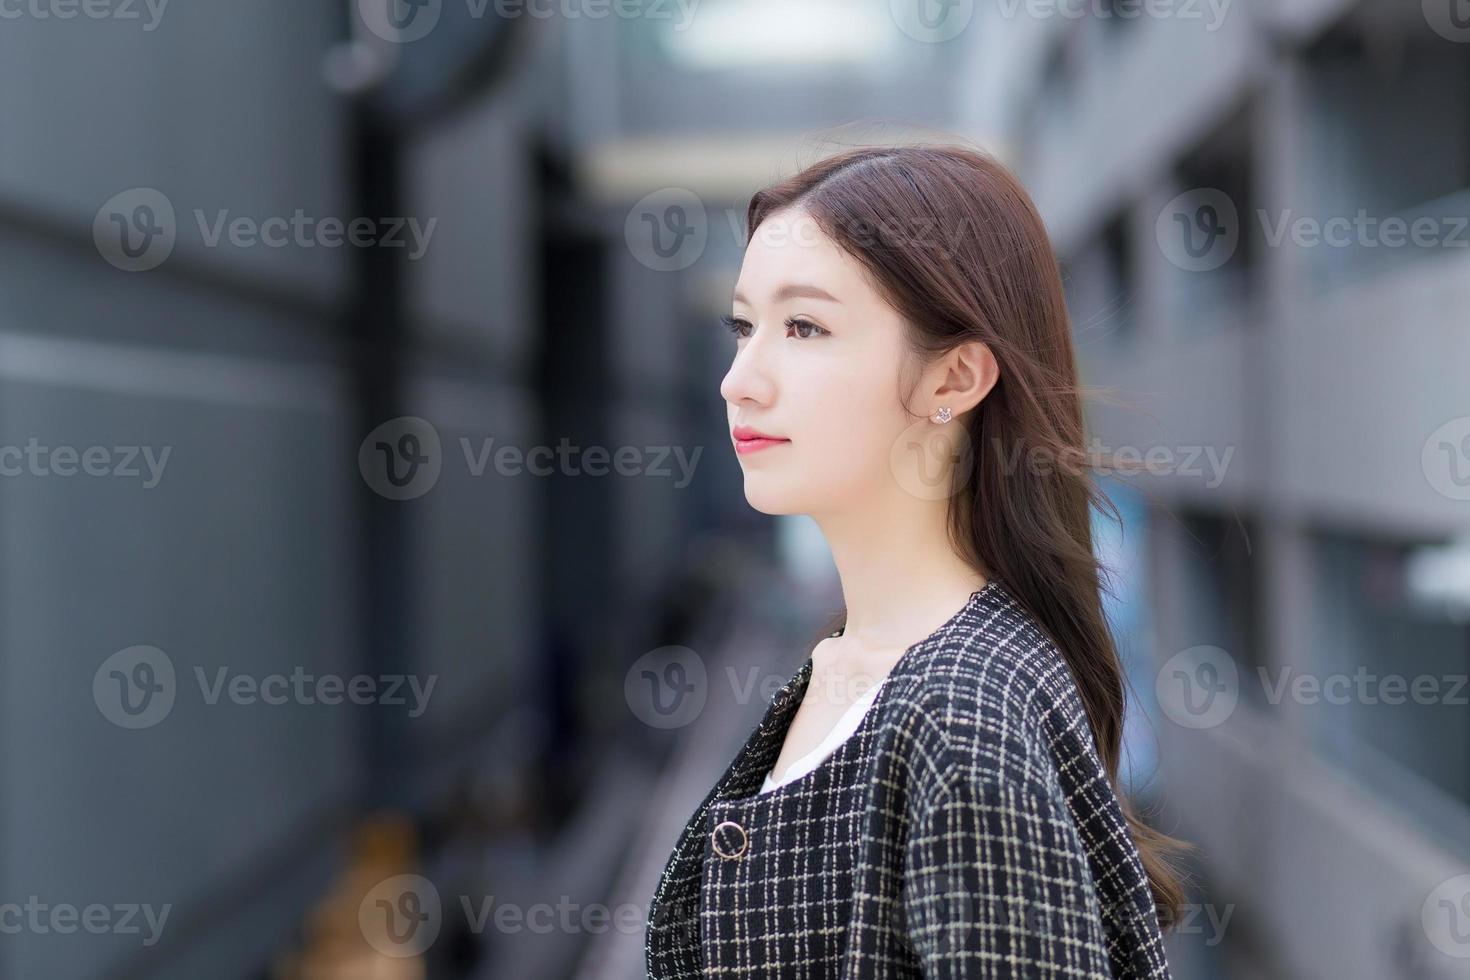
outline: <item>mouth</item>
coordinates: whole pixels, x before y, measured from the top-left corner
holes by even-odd
[[[732,433],[737,454],[743,454],[756,452],[789,443],[789,439],[773,436],[745,427],[736,427]]]

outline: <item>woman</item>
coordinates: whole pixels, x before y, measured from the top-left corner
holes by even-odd
[[[689,822],[670,857],[651,907],[646,952],[649,977],[1169,977],[1159,926],[1171,927],[1184,900],[1168,854],[1181,845],[1139,823],[1115,788],[1125,701],[1121,667],[1101,609],[1100,570],[1091,546],[1090,506],[1106,505],[1080,461],[1085,429],[1061,280],[1043,223],[1024,189],[992,158],[970,149],[932,146],[845,151],[755,195],[747,212],[748,243],[727,325],[736,337],[734,359],[721,387],[750,504],[765,514],[811,514],[832,548],[848,609],[786,686]]]

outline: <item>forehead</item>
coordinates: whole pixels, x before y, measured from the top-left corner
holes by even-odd
[[[806,211],[788,210],[771,214],[757,227],[747,246],[735,291],[738,299],[751,303],[768,303],[783,284],[798,282],[816,285],[844,301],[870,292],[859,263],[827,236]]]

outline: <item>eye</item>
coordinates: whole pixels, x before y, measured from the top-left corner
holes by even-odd
[[[797,331],[797,335],[802,339],[808,339],[815,334],[827,335],[831,332],[806,319],[799,317],[790,317],[785,322],[786,326]],[[804,334],[800,332],[803,328],[810,332]]]
[[[749,321],[739,318],[728,316],[721,316],[721,322],[738,338],[747,336],[745,330],[751,327]]]
[[[802,317],[791,317],[783,322],[787,328],[796,332],[796,336],[802,339],[808,339],[816,335],[831,335],[829,331]],[[747,338],[753,327],[749,321],[742,318],[729,316],[721,316],[721,321],[732,334],[739,338]]]

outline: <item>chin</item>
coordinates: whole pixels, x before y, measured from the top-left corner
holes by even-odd
[[[781,516],[806,513],[803,502],[798,499],[798,495],[789,492],[782,488],[770,485],[763,475],[758,474],[754,476],[747,475],[745,482],[745,494],[748,504],[757,511],[772,516]]]

